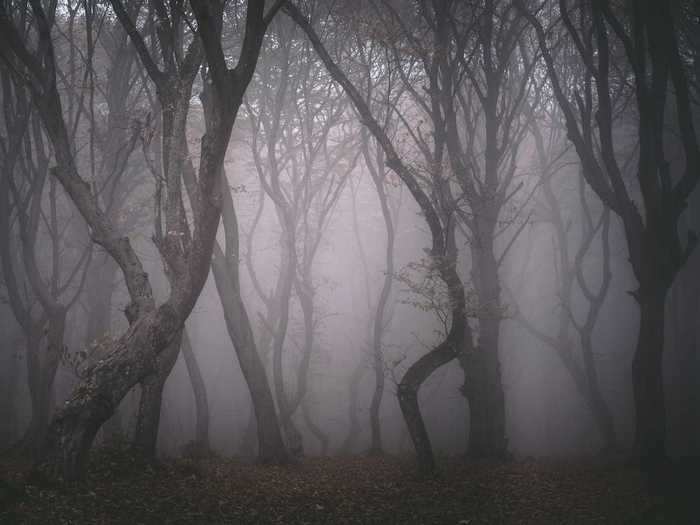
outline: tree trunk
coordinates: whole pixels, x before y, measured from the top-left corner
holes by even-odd
[[[117,277],[118,267],[110,256],[104,253],[103,260],[95,263],[90,270],[91,274],[86,288],[88,305],[86,346],[90,347],[90,345],[104,337],[108,337],[111,330],[111,311],[112,299],[115,288],[115,281]],[[117,407],[114,414],[102,427],[102,434],[105,444],[115,444],[125,437],[120,413]]]
[[[647,287],[641,282],[639,299],[640,315],[639,335],[632,365],[634,400],[636,415],[636,444],[643,467],[654,468],[661,464],[666,459],[666,448],[665,443],[666,421],[662,361],[664,342],[665,305],[666,291],[663,287],[653,284]]]
[[[187,369],[193,391],[196,409],[196,422],[194,443],[197,453],[208,454],[210,450],[209,427],[209,407],[206,389],[199,365],[195,356],[188,333],[185,329],[183,332],[181,350]]]
[[[258,455],[260,462],[286,462],[288,458],[280,430],[273,398],[264,367],[256,348],[252,328],[240,294],[240,289],[235,286],[226,269],[224,256],[220,248],[216,245],[212,265],[215,281],[224,312],[228,332],[233,344],[242,372],[250,393],[257,425],[259,451]]]
[[[36,457],[40,455],[47,433],[51,414],[55,376],[57,371],[63,349],[63,341],[65,329],[66,309],[60,309],[49,316],[46,346],[42,348],[43,333],[32,334],[27,342],[27,374],[32,410],[32,414],[29,426],[19,445],[20,449],[32,457]]]
[[[257,429],[254,405],[251,404],[248,419],[242,440],[239,447],[239,454],[243,457],[254,457],[257,453],[257,442],[256,444]]]
[[[500,322],[501,317],[500,304],[500,288],[497,262],[494,257],[492,232],[484,232],[472,250],[473,260],[478,261],[473,275],[473,279],[479,300],[479,340],[475,354],[469,359],[470,369],[465,371],[465,390],[468,394],[470,417],[468,455],[477,458],[505,458],[507,454],[507,441],[505,433],[505,401],[501,375],[499,352]]]
[[[160,421],[163,389],[166,381],[170,374],[179,356],[182,339],[182,331],[179,331],[166,349],[157,356],[156,371],[145,378],[141,381],[141,394],[133,444],[135,449],[148,458],[154,458],[156,454],[158,432]]]
[[[126,333],[110,346],[104,358],[97,362],[54,418],[48,430],[43,462],[40,466],[50,477],[62,477],[67,480],[77,479],[82,473],[90,447],[99,428],[113,413],[116,406],[138,381],[157,371],[155,358],[168,344],[173,334],[180,329],[181,322],[180,317],[168,302],[160,307],[144,314],[132,325]]]
[[[280,293],[275,299],[279,306],[279,317],[273,339],[273,377],[276,399],[280,417],[280,423],[286,440],[287,448],[293,457],[301,457],[303,453],[302,437],[297,428],[292,418],[295,407],[291,404],[285,389],[284,378],[283,358],[284,342],[286,338],[289,319],[289,312],[292,287],[294,283],[296,264],[294,224],[284,223],[285,214],[278,210],[278,214],[283,225],[281,273],[279,277],[281,283],[279,287]]]
[[[327,456],[329,447],[329,437],[313,420],[310,409],[308,398],[301,401],[302,415],[305,423],[314,437],[320,442],[320,456]]]

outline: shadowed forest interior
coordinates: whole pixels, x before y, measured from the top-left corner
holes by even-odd
[[[700,462],[700,153],[700,6],[686,0],[0,0],[0,523],[700,523],[696,502]]]

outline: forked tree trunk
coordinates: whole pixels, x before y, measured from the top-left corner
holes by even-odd
[[[173,334],[180,330],[181,320],[168,302],[160,307],[141,316],[118,341],[114,343],[106,357],[97,363],[54,418],[49,428],[43,466],[49,476],[77,479],[83,471],[89,449],[97,432],[103,423],[113,415],[116,406],[139,380],[155,372],[155,356],[167,346]]]
[[[164,386],[177,360],[180,350],[182,338],[182,331],[179,331],[166,349],[158,355],[155,373],[151,374],[141,381],[141,393],[133,443],[134,448],[145,457],[152,458],[156,457],[157,440],[161,414],[162,398]]]

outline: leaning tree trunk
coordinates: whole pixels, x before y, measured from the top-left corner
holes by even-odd
[[[192,387],[196,410],[196,416],[195,437],[194,441],[196,453],[203,455],[207,455],[211,450],[209,434],[209,407],[206,388],[201,372],[200,368],[192,347],[188,332],[183,330],[181,349]]]
[[[88,374],[54,418],[48,430],[43,467],[49,476],[77,479],[83,471],[90,447],[97,432],[104,422],[112,416],[116,407],[123,398],[139,380],[155,372],[155,357],[166,348],[173,334],[180,329],[181,319],[168,302],[159,307],[140,316],[122,337],[113,343],[105,357],[92,367]]]
[[[156,454],[157,439],[160,422],[163,388],[177,360],[180,350],[182,338],[182,331],[180,330],[168,346],[156,359],[156,371],[141,381],[141,394],[133,444],[134,448],[141,454],[148,458],[154,458]]]
[[[225,253],[216,241],[211,266],[216,286],[223,309],[227,329],[250,394],[256,422],[258,441],[258,460],[264,463],[275,462],[284,463],[289,459],[283,439],[272,393],[263,362],[257,348],[250,320],[241,296],[239,266],[239,250],[238,223],[232,196],[226,183],[222,195],[222,211],[225,236]],[[228,179],[223,171],[223,181]]]
[[[240,294],[240,289],[230,276],[225,264],[225,256],[217,245],[212,262],[212,268],[217,288],[223,307],[227,330],[232,341],[245,380],[248,386],[255,414],[258,437],[258,457],[261,462],[286,462],[288,458],[280,430],[272,394],[264,367],[257,350],[251,325]]]
[[[88,292],[87,298],[88,306],[86,343],[88,347],[102,338],[109,336],[111,325],[111,307],[117,275],[119,268],[108,254],[104,254],[104,261],[95,263],[91,270],[91,274],[86,288]],[[112,417],[102,426],[102,434],[105,443],[114,444],[124,437],[120,411],[117,409]]]

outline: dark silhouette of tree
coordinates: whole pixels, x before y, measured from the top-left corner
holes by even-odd
[[[666,456],[666,421],[662,366],[666,299],[671,285],[697,244],[696,234],[689,232],[687,241],[681,240],[678,229],[679,221],[700,176],[700,148],[693,122],[688,72],[680,52],[673,7],[667,2],[634,2],[624,11],[603,0],[580,3],[561,1],[556,6],[567,36],[577,49],[574,58],[581,66],[580,87],[562,83],[557,57],[547,37],[557,28],[545,27],[541,17],[551,13],[542,9],[530,10],[520,0],[515,3],[535,29],[553,93],[564,115],[568,136],[580,158],[585,179],[603,203],[622,219],[632,270],[640,286],[632,294],[639,306],[640,318],[638,337],[632,368],[636,423],[636,441],[642,463],[653,468]],[[614,95],[618,85],[629,91],[635,104],[634,132],[639,143],[636,165],[630,168],[635,177],[628,177],[618,158],[625,140],[613,131],[616,118]],[[668,140],[667,123],[673,117],[683,146],[683,159],[677,167],[670,163],[665,146]]]

